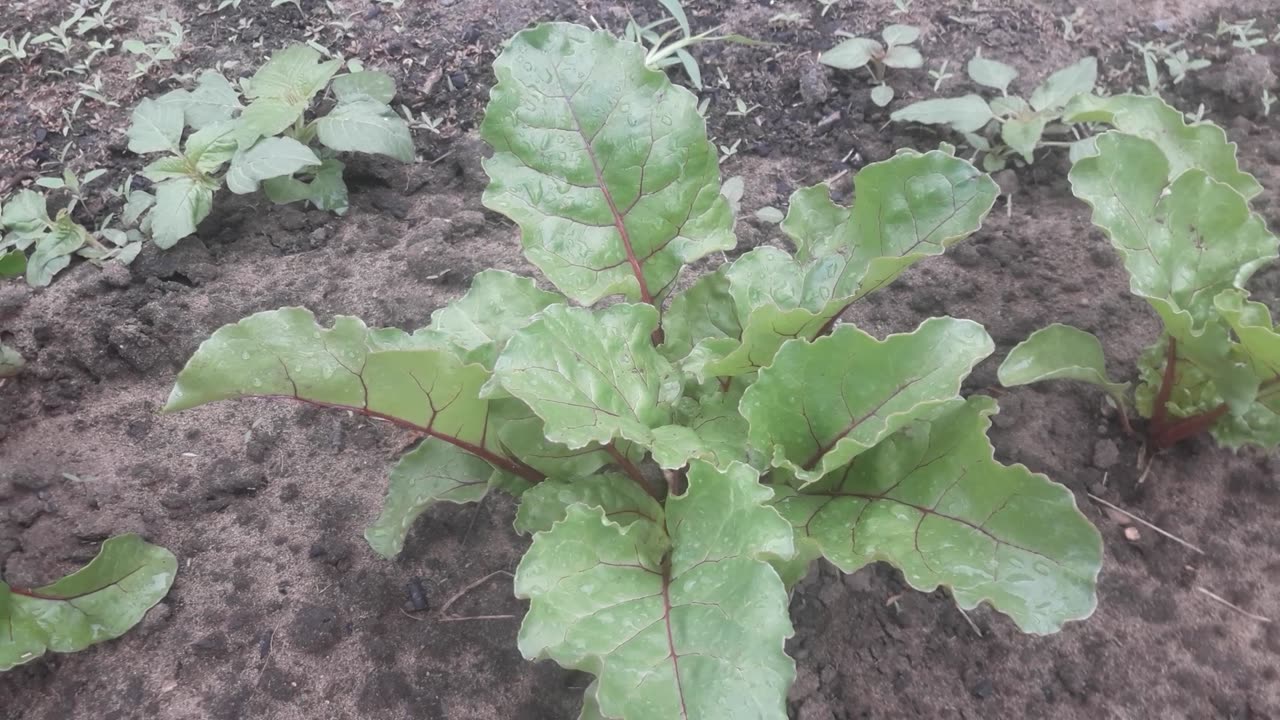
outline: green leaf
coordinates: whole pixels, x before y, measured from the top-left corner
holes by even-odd
[[[886,67],[904,69],[916,69],[922,67],[924,63],[922,55],[916,48],[907,46],[895,46],[888,49],[882,61]],[[879,87],[889,87],[883,85]],[[881,105],[887,104],[887,101]]]
[[[1187,123],[1183,114],[1158,97],[1141,95],[1117,95],[1103,98],[1091,95],[1082,95],[1073,100],[1064,111],[1064,120],[1069,123],[1096,122],[1109,124],[1125,134],[1134,135],[1156,143],[1167,157],[1170,181],[1192,168],[1198,168],[1216,180],[1228,184],[1247,198],[1252,198],[1260,193],[1262,188],[1255,178],[1239,169],[1235,144],[1228,141],[1223,128],[1208,122]]]
[[[993,117],[991,108],[983,98],[974,94],[953,98],[938,98],[920,101],[894,111],[891,115],[891,120],[898,122],[917,122],[925,124],[948,125],[958,132],[965,133],[976,132],[985,126]]]
[[[652,345],[651,335],[657,326],[657,311],[650,305],[618,304],[596,311],[551,304],[511,337],[495,365],[494,376],[505,390],[526,403],[546,424],[546,438],[575,450],[591,443],[606,444],[618,436],[649,446],[652,442],[651,429],[671,423],[672,404],[681,391],[679,375]]]
[[[181,106],[171,103],[162,103],[147,97],[133,110],[131,124],[127,131],[129,151],[139,154],[158,152],[167,152],[181,155],[180,142],[184,124],[184,112]]]
[[[225,177],[228,189],[237,194],[246,194],[258,190],[260,181],[281,176],[290,176],[305,168],[320,165],[320,160],[312,150],[293,138],[287,137],[267,137],[259,141],[247,150],[236,151]]]
[[[183,238],[193,234],[199,224],[211,211],[214,191],[217,187],[213,183],[188,177],[165,180],[155,186],[155,204],[150,214],[151,230],[155,245],[163,250],[171,247]]]
[[[230,122],[209,123],[188,137],[184,149],[187,160],[194,165],[199,172],[208,175],[215,173],[228,161],[232,159],[237,149],[237,143],[234,135],[235,125]]]
[[[473,278],[470,290],[461,298],[433,312],[429,328],[447,337],[451,343],[460,349],[464,360],[478,363],[489,369],[493,368],[498,356],[514,333],[527,325],[534,315],[551,305],[564,300],[561,296],[538,289],[532,279],[499,270],[485,270]]]
[[[1039,114],[1034,114],[1027,117],[1013,117],[1004,122],[1001,129],[1001,135],[1003,142],[1015,151],[1020,153],[1028,163],[1034,162],[1034,152],[1040,141],[1045,128],[1048,123],[1048,118]]]
[[[779,345],[792,338],[812,338],[858,300],[891,282],[916,261],[942,252],[977,229],[999,193],[994,183],[966,162],[939,150],[923,154],[908,151],[866,167],[854,179],[856,204],[852,210],[831,203],[826,185],[796,191],[782,228],[796,243],[796,260],[774,247],[761,247],[739,258],[726,272],[742,332],[736,340],[711,339],[701,344],[682,366],[699,377],[745,375],[769,364]]]
[[[14,250],[0,252],[0,278],[12,278],[23,274],[27,263],[25,254],[22,251]]]
[[[723,338],[739,338],[742,332],[726,274],[727,266],[722,266],[713,273],[703,275],[690,287],[675,295],[661,321],[665,339],[659,351],[672,362],[678,362],[688,357],[696,345],[708,339]]]
[[[739,408],[750,425],[749,442],[772,457],[773,466],[787,469],[803,482],[812,482],[841,467],[900,428],[957,401],[960,385],[974,365],[992,352],[995,346],[981,325],[965,320],[932,318],[911,333],[892,335],[881,341],[853,327],[844,325],[831,335],[810,343],[795,341],[784,344],[770,366],[761,370],[757,381],[747,389]]]
[[[479,501],[487,492],[493,468],[483,460],[440,439],[428,436],[414,449],[402,457],[390,475],[389,489],[380,514],[376,521],[365,530],[364,536],[373,550],[386,559],[394,559],[403,549],[406,537],[415,520],[430,507],[439,502],[461,504]]]
[[[1113,383],[1107,376],[1103,349],[1097,338],[1088,332],[1064,324],[1052,324],[1034,332],[1011,350],[998,369],[998,381],[1007,388],[1048,380],[1075,380],[1094,384],[1107,391],[1120,407],[1127,406],[1128,383]]]
[[[1250,212],[1246,199],[1230,187],[1213,179],[1198,167],[1172,174],[1169,161],[1156,143],[1134,136],[1109,131],[1095,139],[1099,155],[1080,159],[1070,173],[1073,192],[1093,208],[1093,223],[1103,229],[1125,260],[1132,292],[1148,300],[1163,318],[1172,335],[1185,342],[1215,315],[1212,299],[1223,290],[1241,287],[1258,267],[1277,258],[1277,238],[1269,233],[1261,219]]]
[[[493,66],[498,79],[480,131],[496,152],[484,165],[491,179],[484,196],[485,205],[512,218],[520,227],[526,254],[568,298],[585,305],[618,293],[633,301],[661,298],[683,266],[714,251],[733,248],[732,215],[720,192],[716,150],[707,139],[695,96],[671,83],[663,73],[645,68],[643,50],[637,45],[577,26],[551,23],[518,33]]]
[[[674,424],[654,429],[653,461],[664,469],[677,469],[683,467],[692,460],[702,460],[724,471],[734,462],[746,462],[749,458],[747,444],[748,423],[739,412],[739,405],[744,389],[744,383],[733,383],[723,386],[718,382],[713,382],[697,397],[683,397],[678,405]]]
[[[209,126],[231,120],[234,115],[243,109],[238,92],[222,74],[214,70],[209,69],[202,72],[198,79],[196,88],[190,92],[183,109],[186,124],[196,130],[200,130]]]
[[[5,344],[0,343],[0,378],[6,378],[14,376],[18,374],[26,364],[24,359],[19,352]]]
[[[314,174],[310,181],[304,181],[296,177],[284,176],[264,180],[262,186],[265,193],[271,201],[277,204],[284,204],[306,200],[319,209],[331,211],[341,215],[349,209],[348,191],[343,176],[345,165],[333,157],[322,161],[319,167],[308,171]]]
[[[1009,85],[1018,75],[1016,68],[1001,62],[985,58],[976,53],[969,61],[966,67],[969,77],[978,84],[1000,90],[1002,94],[1007,93]]]
[[[260,137],[278,135],[294,123],[308,108],[313,97],[323,88],[342,65],[342,60],[322,61],[319,52],[305,45],[295,45],[277,53],[255,73],[249,85],[247,95],[252,101],[241,115],[237,137],[241,148],[247,149]]]
[[[639,485],[624,475],[616,473],[605,473],[569,480],[549,480],[539,483],[522,495],[514,525],[517,532],[528,534],[551,531],[555,524],[564,520],[570,507],[576,504],[603,510],[607,520],[624,528],[639,520],[657,524],[663,515],[662,507]]]
[[[141,620],[147,611],[168,593],[177,570],[177,562],[173,554],[163,548],[149,544],[136,535],[129,534],[107,539],[98,555],[84,568],[52,584],[31,590],[18,589],[0,581],[0,625],[9,630],[0,634],[0,672],[40,657],[47,651],[72,652],[121,636]]]
[[[1007,466],[996,462],[986,432],[997,406],[992,399],[980,396],[932,420],[914,420],[840,471],[800,490],[778,486],[775,507],[794,525],[801,554],[820,553],[847,573],[881,559],[898,567],[911,587],[927,592],[947,584],[959,607],[970,610],[984,601],[1011,617],[1024,632],[1045,634],[1058,631],[1065,622],[1089,617],[1096,607],[1096,580],[1102,561],[1101,536],[1078,510],[1070,490],[1020,465]]]
[[[314,121],[320,143],[336,151],[351,151],[380,154],[405,162],[412,162],[415,156],[413,143],[407,123],[386,105],[370,99],[364,99],[341,103],[325,116]]]
[[[874,86],[871,91],[870,96],[872,100],[877,106],[882,107],[886,106],[891,102],[895,95],[894,89],[890,86],[886,84]]]
[[[603,509],[580,504],[569,506],[564,520],[537,535],[515,574],[516,596],[532,600],[518,639],[521,651],[528,658],[551,658],[563,666],[597,674],[594,695],[599,716],[630,719],[786,720],[786,692],[794,675],[794,663],[783,653],[783,642],[792,634],[784,585],[765,559],[793,554],[791,527],[766,503],[771,495],[747,466],[737,465],[724,474],[697,463],[690,469],[688,493],[668,500],[666,517],[657,523],[638,519],[625,528],[607,519]]]
[[[919,39],[920,33],[919,28],[910,25],[898,24],[893,24],[884,28],[882,32],[882,37],[887,45],[892,49],[895,46],[901,46],[913,43]]]
[[[70,265],[71,255],[84,246],[88,238],[88,233],[84,228],[67,217],[63,211],[51,231],[38,239],[26,265],[26,280],[31,287],[44,287],[49,285],[55,275]]]
[[[691,29],[685,12],[679,0],[658,0],[677,23],[685,37],[691,36]]]
[[[1268,449],[1280,445],[1280,333],[1274,325],[1269,308],[1261,303],[1247,301],[1247,294],[1238,290],[1227,290],[1215,297],[1215,307],[1239,340],[1239,345],[1234,347],[1233,357],[1244,360],[1258,385],[1256,394],[1248,405],[1220,418],[1210,429],[1217,443],[1235,449],[1251,443]],[[1187,384],[1187,379],[1180,378],[1182,386]]]
[[[884,55],[885,49],[881,43],[871,38],[857,37],[846,39],[819,56],[819,62],[826,65],[840,69],[853,70],[864,66],[874,57]]]
[[[396,90],[394,81],[390,75],[377,71],[361,71],[340,76],[334,79],[331,85],[332,91],[340,104],[363,100],[370,100],[385,105],[390,103],[395,96]]]
[[[47,212],[46,200],[40,193],[27,189],[20,191],[5,204],[0,219],[6,231],[27,239],[39,237],[45,233],[53,223]]]
[[[1039,86],[1034,90],[1029,100],[1031,107],[1037,111],[1057,109],[1067,104],[1075,96],[1093,92],[1097,79],[1097,59],[1092,57],[1086,57],[1070,66],[1059,70],[1051,75]]]
[[[546,439],[544,422],[523,403],[511,398],[491,400],[491,420],[497,427],[498,445],[508,457],[518,458],[520,463],[533,468],[548,478],[576,478],[590,475],[614,460],[600,446],[593,444],[584,448],[572,449]],[[644,451],[626,441],[618,443],[619,451],[634,462],[640,462]]]

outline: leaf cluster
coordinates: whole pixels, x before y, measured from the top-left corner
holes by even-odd
[[[382,514],[365,533],[373,549],[390,558],[400,551],[415,520],[432,504],[476,502],[494,488],[518,497],[516,528],[534,539],[515,576],[515,592],[531,604],[518,638],[522,653],[592,673],[582,716],[598,718],[783,718],[795,664],[786,655],[788,589],[822,556],[849,573],[878,560],[895,564],[913,587],[928,591],[947,584],[961,608],[988,601],[1028,632],[1047,633],[1093,612],[1101,540],[1065,488],[1019,465],[997,463],[986,434],[995,401],[960,397],[961,381],[994,347],[980,324],[946,317],[927,320],[914,331],[878,339],[837,319],[844,311],[906,270],[975,232],[997,198],[994,182],[948,152],[903,152],[858,173],[853,208],[833,204],[824,185],[797,191],[781,226],[795,251],[760,246],[682,289],[685,266],[735,245],[734,221],[695,97],[646,65],[643,47],[577,26],[553,23],[520,32],[502,50],[481,134],[494,149],[483,203],[518,224],[524,253],[556,290],[504,271],[482,271],[462,298],[434,312],[430,325],[415,332],[370,328],[351,316],[324,327],[300,307],[260,313],[215,331],[180,373],[166,408],[171,411],[236,397],[279,397],[382,419],[422,438],[394,467]]]
[[[871,93],[872,102],[881,107],[887,106],[894,99],[895,91],[886,81],[886,68],[917,69],[924,65],[922,54],[912,45],[919,39],[920,31],[916,26],[900,24],[886,26],[881,34],[883,42],[869,37],[849,37],[819,56],[819,62],[838,69],[851,70],[867,67],[876,84]]]
[[[69,202],[50,217],[48,210],[48,197],[34,190],[24,189],[15,194],[0,207],[0,278],[16,277],[25,273],[27,283],[34,287],[47,286],[55,276],[70,264],[72,256],[77,255],[99,265],[112,261],[128,264],[136,257],[141,248],[141,235],[135,230],[108,227],[114,217],[108,215],[96,230],[90,230],[72,217],[77,205],[83,201],[83,186],[102,176],[104,170],[89,171],[82,179],[69,169],[65,169],[61,177],[45,177],[37,180],[37,185],[69,196]]]
[[[1081,96],[1064,111],[1072,121],[1105,123],[1115,128],[1083,144],[1070,175],[1073,192],[1093,209],[1093,223],[1104,231],[1125,262],[1132,293],[1147,301],[1163,322],[1163,333],[1140,357],[1133,405],[1147,420],[1148,449],[1155,451],[1208,430],[1220,444],[1235,448],[1247,444],[1269,447],[1280,445],[1280,337],[1267,306],[1250,300],[1246,285],[1251,275],[1275,261],[1280,242],[1248,202],[1262,191],[1255,178],[1239,169],[1235,147],[1216,124],[1184,121],[1182,114],[1156,97],[1126,95],[1107,98]],[[1131,406],[1126,386],[1107,380],[1101,345],[1090,333],[1065,326],[1052,326],[1038,331],[1014,349],[999,370],[1001,382],[1009,386],[1064,377],[1103,386],[1121,407]]]
[[[1067,129],[1057,124],[1062,120],[1064,107],[1076,95],[1093,92],[1097,78],[1097,60],[1090,56],[1053,73],[1034,89],[1029,98],[1009,94],[1009,86],[1018,77],[1018,71],[1010,65],[982,57],[979,52],[965,66],[970,79],[979,86],[999,91],[1000,95],[989,100],[975,93],[949,98],[935,98],[917,102],[895,111],[890,116],[895,121],[947,126],[964,136],[969,146],[982,156],[982,166],[990,173],[1006,167],[1012,155],[1016,154],[1029,164],[1034,161],[1034,151],[1040,146],[1046,133],[1064,134]]]
[[[165,249],[191,233],[210,212],[215,192],[224,186],[235,194],[251,193],[261,188],[274,203],[305,201],[321,209],[344,213],[349,205],[338,152],[352,151],[382,154],[408,163],[414,159],[414,148],[408,127],[389,105],[396,92],[393,79],[384,73],[373,71],[351,72],[335,77],[343,61],[322,59],[318,51],[300,44],[276,53],[254,76],[235,86],[216,70],[203,71],[193,90],[178,89],[155,99],[146,99],[134,110],[128,134],[130,151],[141,154],[162,154],[141,172],[155,184],[151,200],[139,199],[139,204],[150,203],[143,221],[157,246]],[[313,103],[322,93],[333,98],[331,109],[316,118],[311,112]]]

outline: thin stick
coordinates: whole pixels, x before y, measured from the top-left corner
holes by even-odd
[[[1202,549],[1153,524],[1134,514],[1089,492],[1087,495],[1095,501],[1126,516],[1168,538],[1201,555],[1207,554]]]
[[[983,638],[984,636],[980,629],[967,613],[956,604],[956,608],[972,629],[979,638]]]
[[[510,572],[503,570],[497,570],[473,582],[460,590],[447,600],[438,612],[438,620],[445,621],[450,621],[474,619],[498,619],[513,618],[513,615],[499,616],[486,616],[468,617],[448,616],[448,609],[465,594],[498,575],[506,575],[510,577],[514,577]]]
[[[470,621],[475,620],[499,620],[516,619],[516,615],[485,615],[481,616],[454,616],[437,618],[438,621],[443,622]]]
[[[1249,618],[1259,622],[1267,623],[1271,623],[1272,619],[1249,612],[1245,610],[1203,587],[1198,586],[1194,589],[1213,600]]]

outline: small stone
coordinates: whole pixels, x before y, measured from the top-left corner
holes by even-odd
[[[826,67],[815,63],[806,65],[800,72],[798,80],[800,95],[804,102],[808,104],[819,104],[827,100],[830,95],[831,87]]]
[[[1113,466],[1119,461],[1120,455],[1120,450],[1114,441],[1109,439],[1103,439],[1096,442],[1094,446],[1093,459],[1093,465],[1099,469],[1106,470]]]
[[[132,277],[129,268],[122,263],[112,261],[103,266],[100,277],[101,281],[105,286],[118,289],[126,288],[132,283]]]

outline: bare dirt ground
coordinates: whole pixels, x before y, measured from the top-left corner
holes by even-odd
[[[46,581],[89,559],[107,535],[133,530],[177,553],[181,569],[170,596],[127,636],[77,655],[49,657],[0,677],[0,716],[8,720],[429,718],[538,720],[575,717],[586,676],[522,660],[514,644],[521,608],[502,574],[468,592],[450,612],[517,618],[452,622],[403,614],[404,583],[420,577],[435,608],[480,577],[513,568],[527,541],[511,531],[512,505],[501,499],[428,513],[395,564],[378,559],[359,535],[378,510],[388,468],[409,438],[366,420],[267,402],[227,404],[173,416],[158,415],[177,369],[211,331],[248,313],[290,304],[410,329],[425,324],[432,310],[462,293],[474,273],[492,266],[528,273],[511,224],[480,207],[483,144],[472,135],[493,81],[490,63],[504,38],[538,20],[594,21],[619,32],[628,12],[655,18],[658,3],[551,0],[406,0],[401,8],[348,0],[271,9],[261,0],[215,15],[187,2],[141,0],[120,6],[121,36],[147,35],[161,9],[183,20],[188,40],[176,64],[130,81],[131,59],[113,55],[100,68],[108,104],[87,100],[66,130],[79,79],[57,77],[58,57],[0,66],[0,191],[49,173],[69,139],[71,167],[110,169],[100,188],[118,183],[142,164],[123,148],[129,108],[174,85],[169,77],[222,63],[231,74],[251,72],[270,51],[310,38],[398,77],[401,103],[443,119],[439,135],[417,132],[420,163],[351,162],[352,210],[346,217],[223,195],[197,235],[162,253],[149,246],[127,272],[75,265],[38,293],[18,281],[0,285],[0,338],[25,354],[30,370],[0,387],[0,572],[15,584]],[[1068,385],[999,391],[993,359],[978,368],[967,391],[998,394],[1003,408],[992,434],[1001,460],[1021,462],[1068,485],[1105,537],[1107,551],[1097,615],[1052,637],[1024,637],[1004,617],[980,608],[968,624],[944,593],[914,594],[889,567],[868,568],[848,578],[822,566],[793,596],[798,672],[791,712],[801,720],[872,718],[1280,718],[1280,458],[1252,450],[1233,455],[1201,439],[1162,456],[1142,484],[1134,465],[1138,447],[1103,413],[1099,393]],[[711,133],[721,145],[741,141],[722,173],[746,178],[740,246],[782,241],[751,213],[762,205],[784,206],[790,191],[889,156],[896,147],[933,148],[941,136],[892,124],[869,100],[865,74],[832,72],[814,61],[840,30],[868,34],[893,21],[920,25],[925,59],[961,67],[975,49],[1020,67],[1022,88],[1085,54],[1099,57],[1105,86],[1118,90],[1140,83],[1141,65],[1126,40],[1181,40],[1215,65],[1188,78],[1168,99],[1189,111],[1200,105],[1242,146],[1242,164],[1268,188],[1254,206],[1280,228],[1280,111],[1265,117],[1258,97],[1280,71],[1280,45],[1271,42],[1253,56],[1212,35],[1219,21],[1252,18],[1274,35],[1280,9],[1268,0],[1080,0],[991,0],[919,0],[895,17],[891,0],[843,0],[823,16],[817,1],[688,1],[696,27],[718,25],[776,43],[774,47],[700,46]],[[1003,352],[1038,327],[1058,320],[1098,333],[1119,376],[1159,330],[1145,305],[1130,297],[1119,260],[1065,185],[1066,157],[1049,153],[1020,172],[1010,212],[1002,201],[975,239],[911,271],[850,320],[877,334],[906,329],[937,313],[975,319],[988,327]],[[0,33],[38,31],[66,14],[63,0],[8,0]],[[1086,491],[1123,506],[1203,549],[1202,555],[1142,527],[1128,540],[1123,519],[1088,499]],[[933,82],[922,71],[897,74],[900,99],[929,96]],[[1280,272],[1257,276],[1254,291],[1275,305]],[[1255,621],[1206,597],[1201,587],[1275,623]],[[748,117],[728,116],[736,98],[762,106]],[[770,22],[784,12],[800,13],[800,24]],[[955,95],[966,86],[957,76],[941,92]]]

